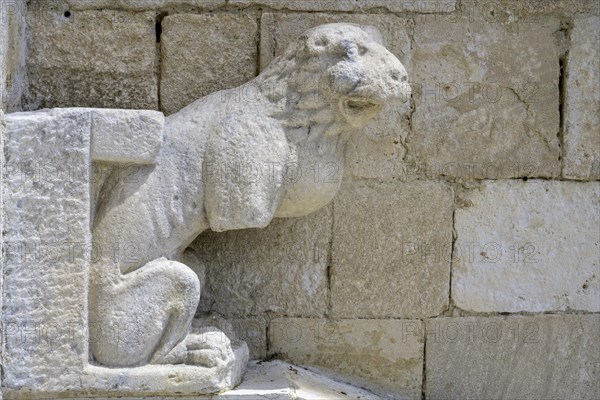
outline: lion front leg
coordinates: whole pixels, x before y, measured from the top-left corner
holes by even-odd
[[[162,258],[150,262],[135,271],[119,276],[115,279],[99,279],[90,285],[90,337],[92,352],[95,360],[104,365],[112,367],[129,367],[143,365],[149,363],[165,363],[165,357],[173,362],[185,362],[185,359],[175,360],[167,356],[187,335],[200,298],[200,283],[195,273],[184,264]]]

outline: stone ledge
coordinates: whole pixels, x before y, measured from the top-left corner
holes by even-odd
[[[40,124],[41,128],[46,120],[68,114],[72,119],[74,114],[91,115],[91,155],[92,161],[100,161],[139,164],[152,164],[159,153],[163,140],[164,115],[160,112],[148,110],[133,110],[86,108],[55,108],[26,112],[12,113],[5,116],[8,126],[10,130],[33,123]]]
[[[279,398],[286,399],[307,399],[332,400],[355,399],[379,399],[380,397],[357,387],[337,381],[323,374],[319,371],[294,366],[282,361],[277,360],[268,362],[254,362],[249,364],[243,383],[235,389],[214,397],[213,400],[234,400],[275,399]]]
[[[263,362],[263,361],[249,362],[243,378],[243,382],[235,388],[217,395],[208,395],[196,394],[192,396],[180,393],[176,396],[166,396],[158,394],[162,400],[184,400],[201,399],[224,400],[253,400],[260,399],[335,400],[353,399],[374,400],[382,398],[374,394],[358,387],[338,381],[316,369],[299,367],[277,360]],[[25,399],[29,400],[59,398],[82,398],[73,393],[35,393],[14,391],[5,389],[4,394],[6,399]],[[128,393],[119,392],[119,397],[126,396],[134,396],[138,399],[150,395],[146,393]],[[120,376],[118,368],[107,380],[112,382],[116,378]],[[93,372],[97,378],[99,367],[89,367],[87,372]],[[89,397],[97,392],[80,392],[80,396]],[[138,368],[145,375],[151,368],[147,366]],[[155,385],[150,377],[143,379],[149,382],[151,387]],[[113,397],[102,397],[106,394],[95,398],[99,400],[106,400]],[[172,374],[170,378],[174,381],[176,377]],[[157,366],[153,366],[155,371]]]
[[[163,140],[164,116],[161,112],[146,110],[93,109],[92,118],[92,159],[96,161],[119,162],[127,162],[141,164],[153,163],[159,153]]]

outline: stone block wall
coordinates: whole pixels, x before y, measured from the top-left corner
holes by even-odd
[[[1,0],[3,15],[0,31],[0,81],[5,112],[49,107],[103,107],[160,110],[168,116],[198,97],[249,81],[285,50],[292,39],[310,27],[333,21],[373,25],[381,31],[387,48],[406,65],[414,96],[402,109],[389,107],[348,146],[345,166],[317,165],[309,173],[322,180],[344,180],[342,189],[330,206],[304,218],[275,220],[267,229],[202,234],[190,247],[190,266],[207,272],[198,314],[215,310],[231,320],[237,333],[249,343],[254,358],[276,357],[322,369],[381,394],[397,398],[508,398],[600,398],[600,56],[600,4],[593,0],[468,1],[464,0],[40,0],[25,2]],[[252,101],[252,93],[240,93],[233,101]]]

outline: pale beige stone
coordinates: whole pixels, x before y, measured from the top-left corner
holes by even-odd
[[[4,156],[4,140],[6,128],[4,118],[4,113],[1,106],[0,109],[0,165],[2,165],[2,174],[4,171],[4,167],[5,163]],[[3,196],[0,196],[0,242],[3,247],[4,239],[3,240],[4,233],[4,229]],[[0,288],[4,287],[3,283],[4,275],[4,260],[0,266]],[[2,309],[3,303],[3,299],[4,295],[0,291],[0,309]],[[0,374],[0,400],[2,397],[2,378]],[[0,349],[0,358],[4,357],[3,356],[3,345]],[[3,186],[2,188],[0,190],[3,190]],[[1,32],[1,25],[0,30]]]
[[[27,4],[25,0],[13,0],[2,2],[0,6],[0,109],[10,112],[21,110],[21,97],[24,84],[25,60],[25,45]]]
[[[526,18],[532,16],[537,17],[542,15],[567,16],[577,18],[585,18],[587,14],[593,14],[598,12],[598,3],[594,0],[523,0],[519,1],[509,0],[499,0],[501,1],[487,2],[468,1],[464,3],[464,9],[460,10],[466,15],[476,16],[490,22],[500,22],[502,17],[507,16],[511,20],[519,21],[521,17],[525,19],[520,22],[528,23]]]
[[[559,55],[555,34],[559,29],[559,21],[553,18],[528,20],[502,24],[462,16],[458,18],[434,20],[418,17],[415,22],[413,65],[411,76],[416,108],[412,118],[412,132],[408,140],[408,153],[412,161],[425,163],[428,169],[463,181],[484,178],[496,179],[527,176],[540,177],[557,177],[560,173],[558,132],[559,128]]]
[[[97,365],[109,352],[117,353],[127,363],[128,348],[148,345],[141,319],[130,325],[120,325],[109,318],[107,324],[98,324],[92,313],[107,311],[102,308],[88,308],[88,277],[92,258],[91,190],[92,135],[94,131],[110,135],[109,129],[128,124],[137,125],[146,117],[155,117],[154,121],[146,121],[148,130],[162,120],[162,114],[156,112],[70,108],[14,113],[7,116],[6,153],[9,162],[3,166],[3,222],[5,226],[3,240],[3,290],[1,302],[3,306],[3,387],[7,397],[46,398],[62,397],[67,391],[71,396],[109,393],[130,394],[166,392],[197,393],[212,393],[233,387],[239,383],[248,358],[248,347],[243,343],[230,341],[213,328],[210,332],[193,332],[186,341],[188,362],[198,365],[155,365],[136,368],[104,368]],[[129,305],[140,304],[144,311],[163,307],[167,301],[182,295],[176,292],[159,291],[169,275],[165,274],[150,282],[151,290],[141,284],[129,293],[135,298]],[[94,361],[90,363],[89,347],[93,349],[104,340],[110,343],[94,355]],[[197,301],[188,310],[193,317]],[[190,269],[187,277],[198,278]],[[166,295],[152,301],[151,296]],[[116,146],[117,154],[124,150]],[[176,288],[185,291],[182,284]],[[181,283],[187,276],[180,276]]]
[[[245,342],[249,350],[249,360],[255,360],[264,359],[267,355],[267,341],[266,334],[271,318],[268,314],[238,318],[230,318],[226,319],[219,314],[214,312],[209,312],[205,313],[197,313],[192,324],[192,331],[204,332],[206,326],[211,328],[215,327],[222,331],[226,336],[232,340]],[[197,267],[193,263],[187,265]]]
[[[451,247],[452,243],[452,190],[441,182],[422,182],[347,187],[343,189],[334,201],[334,225],[331,276],[331,296],[333,316],[337,318],[382,318],[423,317],[437,315],[448,307],[448,297]]]
[[[59,110],[47,115],[35,116],[28,113],[14,113],[6,116],[7,127],[5,149],[7,164],[3,166],[3,276],[2,310],[3,328],[3,387],[14,389],[64,391],[63,383],[76,375],[88,362],[87,316],[87,296],[86,287],[91,245],[89,184],[90,138],[91,112],[79,109]],[[41,140],[40,131],[46,135],[46,141]]]
[[[35,6],[39,8],[56,8],[76,10],[105,9],[118,9],[138,11],[155,10],[191,9],[200,11],[223,9],[227,4],[229,9],[235,10],[248,7],[262,7],[277,10],[310,11],[338,11],[365,12],[371,10],[387,10],[391,12],[445,13],[450,13],[456,10],[456,0],[228,0],[96,0],[64,0],[56,4],[50,0],[37,0]]]
[[[564,154],[563,177],[586,180],[600,179],[600,87],[598,83],[600,79],[600,17],[595,16],[584,19],[575,19],[573,29],[570,36],[570,45],[566,67],[566,90],[564,146]]]
[[[214,92],[240,85],[253,78],[257,73],[257,18],[254,14],[231,13],[215,13],[202,15],[184,14],[174,15],[165,17],[162,22],[161,49],[161,107],[166,115],[174,113],[193,101]],[[240,99],[240,101],[249,101],[249,99]]]
[[[33,5],[42,12],[44,9],[77,10],[90,10],[113,9],[133,11],[142,11],[157,10],[157,11],[178,9],[179,8],[187,10],[191,8],[199,11],[216,9],[226,4],[227,0],[63,0],[57,3],[52,0],[37,0],[36,3],[42,3]]]
[[[69,17],[58,11],[39,14],[33,11],[28,14],[28,90],[25,97],[26,108],[30,109],[73,106],[119,108],[158,109],[157,87],[155,17],[153,12],[134,13],[109,10],[99,11],[73,11]]]
[[[600,258],[600,182],[588,183],[549,181],[501,181],[485,183],[480,189],[473,189],[464,199],[472,206],[455,210],[455,227],[457,235],[452,272],[452,298],[457,307],[467,310],[483,312],[500,312],[576,310],[600,312],[600,282],[599,278]]]
[[[296,364],[318,367],[347,381],[367,388],[378,394],[395,398],[420,399],[423,367],[423,349],[424,345],[422,321],[417,320],[379,320],[373,319],[337,320],[290,318],[279,318],[272,321],[269,329],[270,353]]]
[[[279,360],[250,363],[243,382],[234,389],[212,397],[213,400],[265,399],[329,400],[351,399],[356,400],[376,400],[380,397],[357,386],[343,383],[317,371],[295,366]],[[179,398],[167,399],[170,400],[179,400]],[[190,398],[184,400],[194,400]]]
[[[221,233],[207,232],[200,235],[191,246],[194,250],[201,265],[206,268],[206,282],[199,306],[202,311],[216,311],[228,317],[238,317],[258,314],[268,311],[291,315],[314,316],[321,316],[326,312],[327,300],[327,256],[331,240],[331,206],[309,216],[296,219],[276,219],[265,229],[241,230]]]
[[[598,337],[600,329],[600,315],[540,315],[534,316],[438,318],[428,320],[426,324],[426,370],[425,397],[435,399],[582,399],[596,399],[600,397],[598,378],[600,371],[600,351]]]
[[[234,333],[238,339],[243,341],[248,345],[249,351],[249,356],[250,360],[257,360],[264,359],[267,355],[267,339],[266,335],[267,329],[270,319],[266,313],[265,315],[242,318],[233,318],[231,321]]]
[[[296,11],[310,11],[314,12],[323,11],[331,11],[354,12],[358,13],[384,9],[390,12],[408,12],[431,13],[450,13],[456,10],[456,0],[338,0],[230,0],[229,4],[240,7],[245,7],[253,5],[264,6],[277,10],[285,9]]]
[[[291,13],[287,14],[273,13],[266,13],[262,15],[261,28],[261,68],[265,68],[275,57],[281,55],[291,41],[306,29],[323,23],[344,22],[375,26],[381,33],[383,40],[390,52],[397,56],[404,65],[410,65],[412,24],[409,20],[386,14],[357,14]],[[406,139],[411,129],[407,112],[410,108],[410,102],[403,105],[387,105],[376,118],[368,124],[360,135],[353,136],[346,148],[346,173],[347,177],[388,179],[400,177],[404,168],[403,158],[406,154]],[[407,80],[413,80],[410,73]]]
[[[92,114],[92,159],[96,161],[144,164],[153,163],[158,155],[163,141],[164,116],[161,112],[145,110],[131,110],[93,109]]]

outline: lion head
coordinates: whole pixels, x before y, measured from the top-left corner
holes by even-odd
[[[291,126],[297,126],[312,122],[322,126],[326,122],[330,123],[326,130],[330,135],[364,127],[366,123],[377,115],[385,103],[406,102],[410,97],[411,91],[405,68],[397,58],[384,47],[381,35],[377,29],[371,26],[341,23],[322,25],[309,30],[302,35],[290,45],[283,55],[275,59],[263,73],[265,82],[284,78],[287,83],[287,106],[284,116]]]

